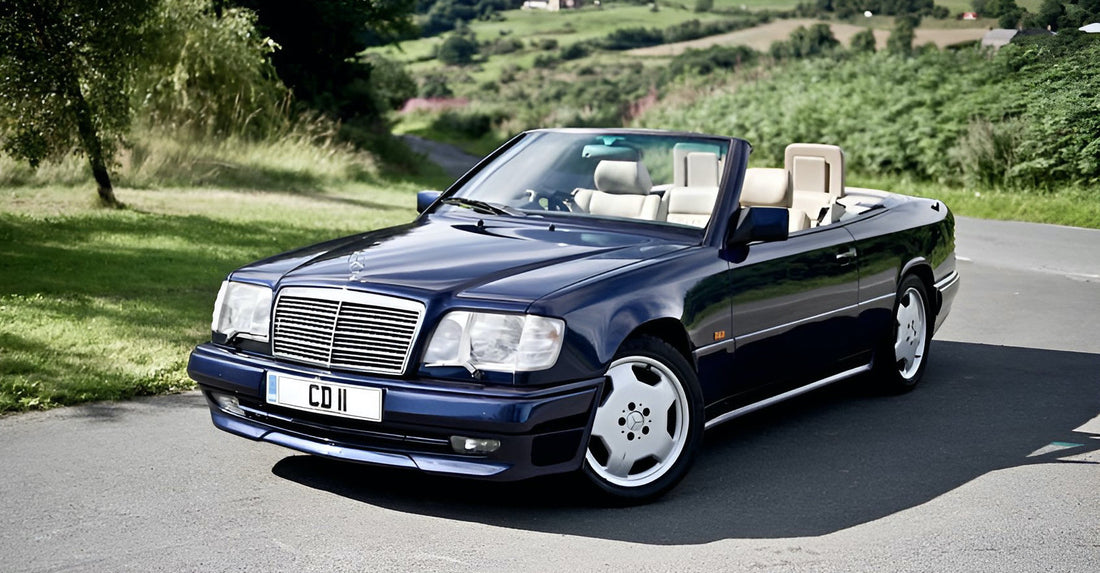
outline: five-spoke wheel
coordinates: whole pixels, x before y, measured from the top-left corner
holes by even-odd
[[[640,500],[655,497],[670,488],[682,478],[694,455],[702,430],[701,397],[695,375],[685,358],[664,342],[653,338],[643,337],[626,342],[606,372],[608,380],[601,403],[596,412],[584,468],[585,474],[604,492],[623,499]]]
[[[894,307],[894,319],[889,336],[880,348],[876,357],[876,367],[881,375],[893,390],[905,391],[913,388],[923,375],[932,333],[932,322],[926,286],[919,278],[911,275],[903,280],[899,288]]]

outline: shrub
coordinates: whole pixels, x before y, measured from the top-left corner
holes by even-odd
[[[839,46],[839,41],[835,38],[829,25],[824,23],[815,23],[808,29],[800,25],[791,33],[788,40],[774,42],[769,50],[771,55],[777,59],[797,59],[813,57],[829,53]]]
[[[734,46],[718,45],[703,49],[689,49],[672,59],[667,66],[666,71],[670,78],[686,75],[708,75],[718,70],[733,70],[743,65],[752,63],[756,61],[758,53],[747,46],[738,45]]]
[[[496,110],[485,111],[477,110],[461,110],[447,109],[438,115],[432,122],[431,126],[433,130],[454,134],[473,139],[477,139],[489,133],[495,125],[507,117],[506,113]]]
[[[555,68],[559,62],[558,56],[551,54],[538,54],[534,59],[532,64],[534,68],[549,69]]]
[[[521,40],[511,37],[502,37],[487,45],[486,50],[488,54],[497,55],[501,55],[513,53],[523,49],[523,44]]]
[[[166,0],[158,6],[151,28],[150,42],[144,51],[145,61],[140,69],[135,87],[135,108],[149,125],[188,130],[194,134],[266,136],[287,127],[287,90],[279,80],[268,58],[275,46],[256,31],[256,17],[249,9],[225,9],[220,16],[210,12],[208,0]]]
[[[559,52],[560,59],[565,60],[573,60],[583,58],[589,55],[590,49],[588,45],[582,42],[578,42],[563,47]]]
[[[421,82],[418,96],[426,99],[447,98],[454,96],[453,90],[449,86],[445,77],[440,74],[431,74],[424,77]]]
[[[850,46],[852,51],[856,53],[874,53],[876,50],[876,39],[872,29],[866,29],[855,34],[851,39]]]
[[[478,52],[478,44],[467,35],[457,34],[452,34],[440,45],[437,56],[440,62],[450,65],[465,65],[471,63],[472,59]]]

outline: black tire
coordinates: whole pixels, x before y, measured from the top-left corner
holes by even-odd
[[[895,393],[905,393],[915,388],[923,376],[928,362],[933,330],[934,318],[927,287],[921,279],[913,275],[907,275],[900,283],[894,302],[890,327],[875,353],[874,366],[876,377],[884,391]]]
[[[686,475],[700,446],[704,428],[702,395],[694,369],[683,356],[667,343],[654,337],[643,336],[630,339],[621,346],[607,371],[609,381],[596,412],[582,473],[604,501],[619,504],[641,503],[657,498],[671,489]]]

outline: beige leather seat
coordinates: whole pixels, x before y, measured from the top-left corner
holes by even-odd
[[[844,156],[840,147],[832,145],[798,143],[788,145],[785,151],[785,168],[790,174],[793,193],[793,207],[808,214],[811,222],[811,226],[830,224],[837,221],[843,212],[843,206],[835,202],[844,195]]]
[[[702,228],[706,226],[710,219],[717,199],[721,174],[721,164],[716,153],[704,152],[687,152],[679,159],[673,159],[684,168],[678,173],[674,168],[674,178],[684,182],[682,186],[674,186],[664,192],[662,212],[666,213],[665,221]]]
[[[805,229],[810,228],[810,219],[804,211],[793,207],[793,196],[790,175],[786,169],[774,168],[748,168],[746,172],[739,201],[742,206],[747,207],[761,206],[786,208],[789,212],[789,231],[794,232]]]
[[[584,211],[597,215],[654,220],[659,218],[661,207],[661,196],[650,194],[653,185],[648,171],[642,163],[633,161],[602,160],[597,166],[594,175],[596,190],[586,189],[577,189],[574,193],[574,201]]]

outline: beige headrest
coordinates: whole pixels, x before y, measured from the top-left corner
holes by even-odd
[[[596,189],[602,192],[613,194],[648,194],[652,187],[652,182],[648,171],[641,162],[627,161],[603,160],[597,165],[594,175]]]
[[[829,193],[829,167],[824,157],[802,156],[794,156],[792,170],[793,185],[794,190],[824,193]]]
[[[786,169],[778,168],[750,168],[746,171],[739,203],[745,206],[768,206],[790,208],[793,202],[789,174]]]
[[[705,152],[689,152],[686,157],[686,186],[691,187],[717,187],[720,180],[718,154]]]
[[[836,198],[844,197],[844,178],[845,174],[844,163],[844,153],[838,145],[796,143],[788,145],[785,151],[785,168],[792,172],[794,191],[824,192]]]

